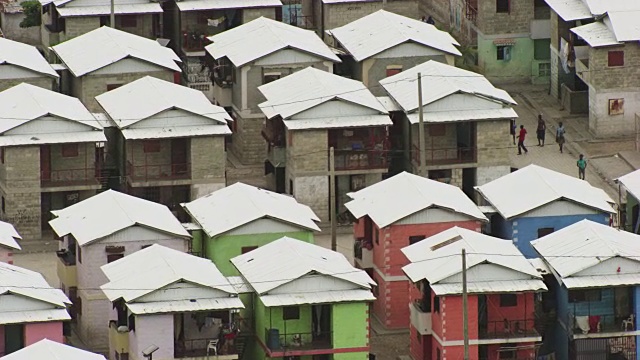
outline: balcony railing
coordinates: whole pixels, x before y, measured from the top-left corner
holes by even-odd
[[[77,287],[77,272],[75,255],[68,252],[59,251],[57,254],[59,260],[57,264],[57,273],[58,277],[62,284],[64,284],[66,288],[73,287]]]
[[[441,148],[437,149],[427,148],[425,152],[427,166],[438,165],[460,164],[465,163],[473,163],[477,161],[477,147],[455,147],[453,148]],[[418,146],[414,144],[412,148],[412,160],[416,165],[420,165],[420,150]]]
[[[368,150],[335,150],[334,154],[335,160],[335,171],[356,170],[388,169],[388,156],[386,151],[382,150]]]
[[[266,346],[272,351],[303,351],[323,349],[328,349],[332,348],[332,333],[327,331],[318,333],[314,332],[301,333],[297,332],[287,333],[281,333],[276,329],[265,329]]]
[[[96,164],[92,167],[88,167],[72,169],[41,171],[41,186],[46,187],[67,186],[98,185],[100,182],[100,166]]]
[[[191,177],[191,170],[190,163],[174,164],[135,165],[130,162],[132,161],[127,161],[127,176],[133,181],[169,180],[188,179]]]
[[[205,46],[209,45],[212,41],[209,41],[204,33],[192,32],[187,32],[183,31],[183,39],[182,48],[187,51],[203,51]]]
[[[477,19],[478,10],[473,5],[469,0],[465,1],[465,15],[467,19],[475,23]]]
[[[584,334],[582,335],[597,333],[620,332],[636,331],[635,322],[635,317],[632,313],[626,316],[606,315],[586,315],[582,316],[578,315],[574,315],[570,313],[568,325],[570,326],[574,334]]]
[[[232,339],[219,339],[203,338],[199,339],[178,340],[174,341],[174,358],[183,358],[204,357],[211,356],[211,358],[222,359],[238,359],[238,353]],[[213,356],[218,354],[218,357]]]
[[[416,301],[409,304],[410,310],[410,319],[411,323],[416,330],[422,335],[428,335],[432,334],[432,323],[431,312],[427,310],[426,301],[430,301],[427,299],[425,299],[420,301]]]
[[[129,330],[127,326],[118,326],[116,321],[112,320],[109,323],[109,340],[110,348],[119,353],[125,354],[129,352]]]
[[[491,321],[487,323],[485,327],[481,325],[479,329],[479,338],[484,339],[502,339],[513,338],[536,337],[540,336],[535,327],[535,320],[532,319],[509,320],[505,319],[501,321]]]

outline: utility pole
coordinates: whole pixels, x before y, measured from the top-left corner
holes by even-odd
[[[422,91],[421,82],[421,73],[418,73],[418,96],[419,118],[419,125],[418,129],[419,133],[419,157],[420,167],[419,171],[421,176],[427,177],[426,166],[426,158],[425,139],[425,135],[423,114]]]
[[[334,152],[334,148],[330,146],[329,153],[329,168],[330,185],[329,189],[330,193],[330,210],[331,232],[331,249],[336,252],[337,246],[337,239],[336,228],[337,216],[335,190],[336,186],[335,181],[335,171]]]
[[[469,360],[469,345],[468,322],[468,314],[467,283],[467,276],[466,255],[466,251],[463,247],[462,252],[462,289],[463,311],[463,325],[464,347],[464,360]]]
[[[110,0],[110,27],[115,29],[115,0]]]

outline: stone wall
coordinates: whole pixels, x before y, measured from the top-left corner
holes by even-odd
[[[494,34],[508,34],[529,33],[530,29],[530,22],[534,17],[534,2],[530,0],[510,0],[510,11],[507,13],[496,13],[496,1],[488,1],[478,0],[477,28],[485,35]]]
[[[2,25],[2,31],[5,38],[24,43],[36,46],[41,44],[40,32],[40,28],[36,26],[28,28],[21,28],[19,25],[21,21],[25,18],[24,13],[20,12],[16,13],[6,13],[2,12],[0,15],[0,22]]]

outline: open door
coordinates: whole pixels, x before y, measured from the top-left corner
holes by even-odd
[[[51,178],[51,160],[50,145],[40,145],[40,161],[41,181],[49,181]]]
[[[312,335],[313,342],[330,342],[332,334],[331,333],[331,305],[325,304],[320,305],[312,305]]]
[[[176,138],[171,140],[171,160],[172,176],[179,176],[186,175],[188,171],[188,153],[187,149],[188,139],[186,138]]]
[[[17,351],[24,347],[24,324],[9,324],[4,326],[5,355],[7,355]]]

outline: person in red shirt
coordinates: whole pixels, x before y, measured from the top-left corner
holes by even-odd
[[[521,125],[518,137],[518,155],[522,155],[522,150],[524,150],[526,155],[529,152],[524,144],[524,142],[527,132],[523,125]]]

